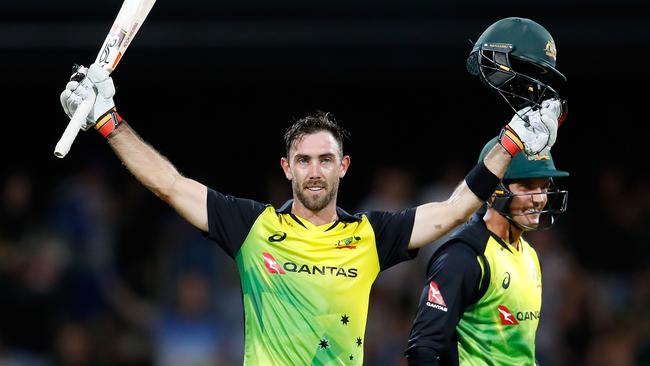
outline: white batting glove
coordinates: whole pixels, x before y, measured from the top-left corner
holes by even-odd
[[[95,125],[99,119],[115,109],[115,105],[113,99],[115,92],[114,84],[107,71],[97,64],[93,64],[88,68],[80,66],[72,76],[65,89],[60,96],[60,100],[65,113],[71,118],[81,102],[95,94],[96,98],[94,105],[86,119],[86,123],[81,127],[84,131]]]
[[[519,110],[508,124],[502,131],[499,138],[500,143],[506,148],[510,154],[514,156],[518,151],[522,151],[528,159],[533,159],[539,154],[549,150],[555,142],[557,135],[558,121],[561,111],[561,102],[555,99],[550,99],[543,102],[541,108],[534,110],[529,107]]]

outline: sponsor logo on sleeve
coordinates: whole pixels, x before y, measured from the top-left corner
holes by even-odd
[[[429,285],[428,294],[428,300],[426,304],[428,306],[446,312],[448,311],[448,309],[441,292],[436,282],[432,280]]]

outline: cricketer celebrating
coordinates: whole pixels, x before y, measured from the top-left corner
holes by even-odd
[[[106,71],[95,64],[77,71],[60,96],[65,113],[72,115],[81,102],[94,90],[98,96],[84,129],[94,126],[108,141],[113,150],[134,176],[157,196],[169,204],[184,218],[221,246],[236,262],[240,277],[245,318],[245,365],[362,365],[365,326],[371,286],[379,272],[414,256],[417,249],[433,241],[468,219],[494,191],[514,155],[521,151],[529,157],[551,147],[555,140],[558,123],[559,100],[547,101],[545,107],[516,114],[504,128],[498,143],[468,174],[447,201],[426,204],[394,213],[378,212],[351,214],[336,206],[339,183],[350,166],[350,156],[343,154],[343,141],[346,134],[329,113],[321,113],[300,119],[287,129],[285,136],[286,156],[280,159],[280,165],[292,186],[293,198],[278,209],[255,201],[224,195],[180,174],[170,162],[140,138],[117,113],[113,102],[114,86]]]
[[[514,157],[500,184],[487,202],[487,210],[481,210],[449,237],[434,254],[428,264],[427,281],[421,295],[418,310],[412,328],[406,352],[409,365],[535,365],[535,337],[541,309],[541,270],[536,252],[522,235],[525,231],[547,229],[566,208],[568,192],[553,190],[553,178],[569,176],[567,172],[556,170],[550,151],[546,150],[527,159],[520,155]],[[542,81],[552,77],[562,79],[563,75],[555,69],[555,45],[549,33],[540,25],[528,19],[506,18],[491,25],[480,37],[470,55],[468,65],[471,72],[479,74],[484,82],[502,95],[511,106],[528,105],[530,109],[537,107],[544,93],[557,93]],[[479,161],[498,143],[496,137],[486,145],[480,155]]]

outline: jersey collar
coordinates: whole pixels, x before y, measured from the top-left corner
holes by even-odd
[[[515,248],[507,243],[496,234],[489,230],[483,218],[486,212],[484,205],[470,218],[469,224],[475,226],[480,231],[485,233],[495,239],[500,246],[512,253],[514,253]],[[482,240],[487,243],[487,236]]]
[[[337,218],[338,216],[337,222],[356,222],[361,221],[361,217],[354,215],[350,214],[344,210],[337,206],[336,208]],[[276,213],[281,214],[291,214],[291,210],[293,199],[290,199],[283,204],[279,209],[276,209]]]
[[[454,230],[446,242],[447,243],[453,242],[457,239],[466,243],[473,247],[477,253],[483,253],[489,238],[492,237],[496,240],[498,244],[508,251],[513,252],[514,247],[509,247],[499,236],[489,230],[483,219],[486,209],[485,205],[474,213],[468,222]]]

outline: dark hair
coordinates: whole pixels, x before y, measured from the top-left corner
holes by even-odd
[[[289,156],[289,151],[293,142],[301,138],[305,135],[325,131],[331,133],[338,143],[340,148],[341,155],[343,151],[343,140],[349,138],[350,134],[345,129],[338,125],[332,113],[329,112],[317,111],[315,115],[309,115],[294,122],[286,131],[284,135],[284,139],[287,157]]]

